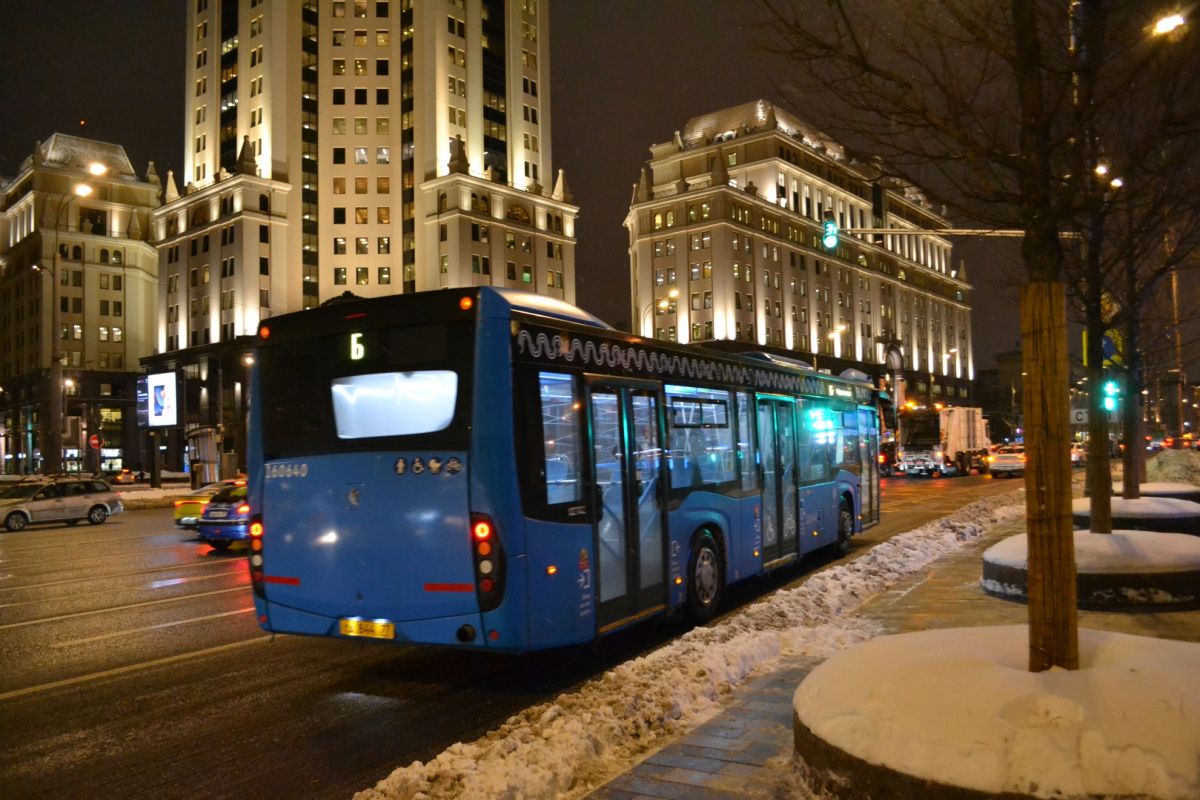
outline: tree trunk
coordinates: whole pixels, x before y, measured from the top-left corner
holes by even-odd
[[[1104,407],[1104,337],[1107,331],[1103,299],[1103,279],[1100,263],[1100,248],[1102,237],[1102,220],[1094,217],[1089,222],[1085,260],[1086,289],[1085,300],[1086,331],[1087,335],[1085,361],[1087,365],[1089,418],[1088,425],[1089,446],[1086,465],[1090,512],[1090,531],[1094,533],[1112,533],[1112,482],[1109,455],[1109,413]]]
[[[1088,492],[1090,504],[1090,531],[1094,533],[1112,533],[1112,479],[1109,452],[1109,412],[1104,408],[1103,373],[1103,353],[1093,353],[1092,342],[1093,334],[1089,329],[1088,354],[1088,379],[1089,387],[1088,404],[1089,408],[1088,437],[1089,443],[1086,463]]]
[[[1136,304],[1131,304],[1126,318],[1126,341],[1124,347],[1125,373],[1122,389],[1122,435],[1126,446],[1122,455],[1123,467],[1123,499],[1140,499],[1140,485],[1145,479],[1145,457],[1144,414],[1141,375],[1141,359],[1139,354],[1140,314]],[[1126,270],[1128,281],[1128,294],[1130,298],[1136,297],[1136,272],[1130,265]]]
[[[1025,420],[1028,553],[1028,598],[1031,671],[1038,672],[1054,667],[1078,669],[1078,641],[1076,603],[1076,579],[1071,512],[1070,466],[1067,446],[1070,436],[1068,408],[1069,369],[1067,352],[1064,284],[1056,281],[1037,281],[1021,287],[1022,346],[1025,377],[1024,407]]]

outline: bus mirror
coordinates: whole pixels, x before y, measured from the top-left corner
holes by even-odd
[[[888,399],[881,398],[879,400],[880,410],[885,428],[894,431],[898,430],[898,424],[895,405]]]

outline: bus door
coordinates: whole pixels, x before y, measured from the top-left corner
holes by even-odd
[[[880,467],[879,462],[879,435],[877,421],[877,413],[872,409],[861,409],[857,411],[859,434],[860,461],[862,466],[861,481],[861,521],[864,528],[880,521],[879,488]]]
[[[796,553],[801,507],[797,493],[794,401],[785,399],[760,398],[758,402],[758,431],[760,447],[760,467],[762,475],[762,557],[765,565]]]
[[[596,379],[588,382],[589,427],[592,445],[597,598],[597,622],[600,633],[638,616],[646,615],[664,607],[666,595],[665,557],[664,474],[665,461],[661,444],[661,392],[655,383]]]

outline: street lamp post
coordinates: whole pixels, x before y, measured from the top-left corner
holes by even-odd
[[[46,474],[54,474],[62,471],[63,435],[65,427],[65,400],[63,394],[62,355],[60,351],[61,332],[60,328],[59,273],[60,245],[59,241],[63,218],[72,201],[79,197],[86,197],[92,193],[92,188],[86,183],[76,184],[71,193],[60,199],[56,216],[50,274],[52,283],[50,388],[48,405],[51,410],[49,416],[51,420],[42,448],[42,471]],[[93,175],[100,175],[105,171],[102,165],[92,165],[90,170]],[[43,267],[35,265],[35,269],[45,272]]]
[[[669,299],[663,299],[656,302],[652,299],[644,308],[639,321],[644,323],[652,308],[656,305],[660,308],[666,310],[669,306]],[[653,320],[651,317],[650,332],[642,334],[652,339],[655,335]],[[673,299],[678,297],[679,291],[673,288],[668,293],[668,298]],[[645,330],[645,325],[642,329]]]

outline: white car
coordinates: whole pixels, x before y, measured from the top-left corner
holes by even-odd
[[[123,506],[116,492],[105,481],[90,479],[61,479],[17,485],[6,490],[0,498],[0,520],[9,531],[20,531],[30,524],[46,522],[64,522],[68,525],[75,525],[85,519],[92,525],[102,524],[108,517],[123,512]]]
[[[989,471],[995,478],[1007,476],[1012,477],[1024,474],[1026,460],[1023,445],[1011,445],[1000,447],[988,457],[989,465]]]
[[[1087,449],[1085,445],[1076,443],[1071,446],[1070,455],[1070,459],[1072,466],[1084,466],[1087,461]]]

